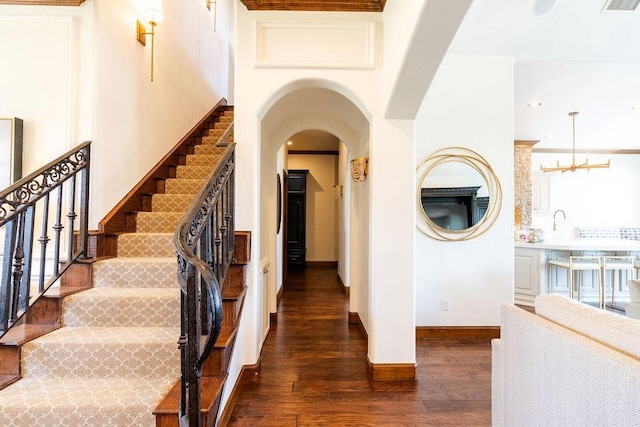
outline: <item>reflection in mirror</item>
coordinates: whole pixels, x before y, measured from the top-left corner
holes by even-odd
[[[478,223],[485,215],[489,200],[487,184],[479,172],[468,164],[453,161],[440,164],[432,168],[424,178],[421,191],[422,207],[426,215],[437,225],[447,230],[464,230]]]
[[[500,184],[492,168],[484,158],[474,151],[460,147],[448,147],[438,150],[427,157],[417,166],[418,214],[417,228],[424,234],[437,240],[446,241],[466,240],[477,237],[487,231],[497,219],[502,205],[502,192]]]
[[[23,124],[21,119],[15,118],[0,118],[0,190],[5,189],[14,182],[20,179],[22,175],[22,130]]]

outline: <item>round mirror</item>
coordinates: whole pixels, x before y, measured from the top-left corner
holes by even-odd
[[[502,193],[500,184],[492,169],[485,159],[476,152],[460,147],[449,147],[435,152],[424,159],[417,168],[417,209],[419,216],[417,223],[419,229],[428,236],[438,240],[447,241],[467,240],[483,234],[496,220],[502,203]]]

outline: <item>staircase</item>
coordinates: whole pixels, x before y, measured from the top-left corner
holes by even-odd
[[[211,129],[204,133],[168,179],[159,188],[164,192],[146,195],[150,209],[127,214],[127,223],[135,223],[135,232],[117,234],[117,256],[97,258],[88,269],[92,288],[61,298],[59,329],[27,342],[14,339],[8,333],[0,343],[0,350],[19,349],[10,354],[19,354],[21,379],[0,391],[0,426],[161,426],[178,426],[178,405],[180,390],[180,354],[177,343],[180,332],[180,290],[177,279],[173,233],[180,219],[214,168],[225,148],[217,143],[233,122],[233,110],[225,109]],[[224,316],[223,328],[213,352],[203,368],[202,395],[203,425],[214,426],[245,295],[244,265],[248,257],[240,256],[238,262],[231,266],[222,287]],[[236,245],[247,245],[247,238],[239,238]]]

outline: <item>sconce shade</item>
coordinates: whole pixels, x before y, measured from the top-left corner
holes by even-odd
[[[162,0],[146,0],[145,5],[145,11],[144,11],[146,19],[150,22],[157,23],[155,24],[162,22],[163,18],[163,11]]]
[[[342,196],[343,192],[342,185],[338,184],[337,184],[333,186],[333,190],[334,198],[336,199],[340,199]]]

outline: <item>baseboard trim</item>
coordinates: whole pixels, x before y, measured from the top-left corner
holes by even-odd
[[[367,355],[367,373],[369,380],[374,381],[416,381],[416,363],[394,364],[373,364]]]
[[[306,267],[328,267],[337,268],[338,264],[338,261],[306,261]]]
[[[365,340],[365,343],[368,347],[368,334],[366,329],[358,313],[356,312],[348,312],[348,318],[349,324],[352,324],[357,325],[360,332],[362,336]]]
[[[416,338],[433,338],[456,339],[464,338],[485,339],[500,338],[500,326],[455,326],[441,327],[419,326],[416,329]]]
[[[259,375],[261,371],[261,356],[259,356],[257,363],[253,365],[244,365],[241,369],[239,376],[232,390],[218,421],[218,425],[225,426],[229,423],[229,421],[238,399],[240,386],[244,381],[252,377]]]
[[[350,294],[350,287],[347,287],[342,280],[340,275],[341,274],[337,273],[337,279],[338,283],[340,286],[343,293],[344,294],[347,296],[351,295]]]

